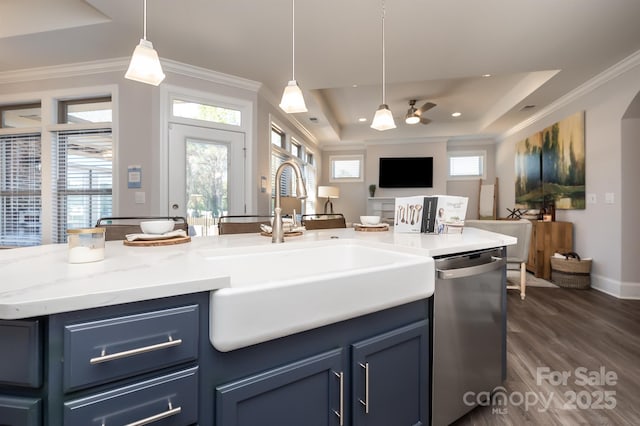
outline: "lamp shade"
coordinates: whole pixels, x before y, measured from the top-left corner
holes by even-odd
[[[287,113],[299,113],[308,111],[306,107],[302,92],[298,85],[296,80],[290,80],[285,88],[279,105],[281,109]]]
[[[154,50],[151,42],[145,39],[141,39],[140,44],[136,46],[131,59],[129,67],[125,75],[125,78],[152,85],[157,86],[163,81],[165,77],[156,51]]]
[[[330,186],[318,186],[318,197],[323,198],[339,198],[339,189],[338,187]]]
[[[370,127],[376,130],[382,131],[396,128],[396,126],[391,112],[386,104],[381,104],[378,109],[375,113],[374,118]]]

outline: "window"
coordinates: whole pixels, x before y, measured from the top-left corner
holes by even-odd
[[[279,185],[282,196],[293,196],[297,193],[296,180],[292,169],[288,167],[283,170],[280,182],[276,183],[275,179],[275,175],[278,168],[284,161],[291,160],[295,161],[300,167],[302,171],[308,195],[303,205],[303,212],[299,212],[299,214],[315,212],[315,199],[316,169],[313,163],[314,158],[313,155],[304,142],[297,140],[292,137],[280,125],[272,124],[271,131],[271,169],[272,209],[274,200],[276,185]]]
[[[330,156],[330,182],[359,182],[363,181],[363,175],[364,157],[361,155],[344,155],[339,156]]]
[[[295,157],[303,159],[303,152],[304,152],[301,145],[296,141],[292,139],[291,144],[291,154]]]
[[[41,126],[41,106],[39,102],[34,104],[29,104],[6,106],[0,106],[0,114],[1,118],[0,123],[0,128],[28,128]]]
[[[235,126],[241,126],[241,111],[220,106],[209,105],[201,103],[177,99],[172,100],[172,112],[173,116],[178,117],[206,121],[210,122]]]
[[[0,136],[0,246],[24,246],[65,242],[67,228],[93,227],[99,217],[111,215],[112,209],[113,141],[111,125],[112,117],[112,102],[110,96],[60,100],[50,97],[42,102],[56,102],[58,117],[42,118],[40,103],[18,105],[0,106],[3,130]],[[43,229],[51,230],[43,235]]]
[[[41,244],[42,240],[40,215],[42,209],[41,186],[41,142],[40,133],[35,134],[13,135],[0,137],[0,246],[27,246]]]
[[[448,154],[448,160],[449,169],[448,176],[450,180],[476,179],[479,178],[484,179],[486,178],[485,167],[485,162],[486,152],[454,152]]]
[[[58,123],[63,124],[107,123],[112,123],[112,104],[110,96],[109,97],[99,98],[72,100],[60,101],[58,105],[58,110],[59,114]]]
[[[271,144],[281,148],[285,148],[285,136],[284,132],[277,127],[276,126],[272,126],[271,131]]]
[[[99,218],[112,215],[112,140],[111,129],[101,129],[88,131],[80,130],[57,132],[54,156],[57,160],[55,185],[56,217],[57,222],[55,239],[60,242],[66,240],[66,229],[93,227]]]

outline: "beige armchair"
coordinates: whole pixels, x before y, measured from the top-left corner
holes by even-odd
[[[520,269],[520,285],[507,285],[507,289],[519,289],[521,297],[524,301],[526,294],[526,263],[528,259],[532,227],[532,223],[528,220],[523,219],[519,220],[465,220],[465,227],[472,227],[511,236],[516,237],[518,241],[516,245],[507,246],[507,269]]]

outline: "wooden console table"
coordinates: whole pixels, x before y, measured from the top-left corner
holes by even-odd
[[[552,222],[532,221],[533,226],[532,231],[528,261],[526,265],[527,270],[533,273],[536,277],[550,280],[551,274],[550,257],[556,252],[564,252],[573,251],[573,228],[571,222],[560,222],[556,221]]]

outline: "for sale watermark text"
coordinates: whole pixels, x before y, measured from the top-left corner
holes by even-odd
[[[572,370],[553,370],[548,367],[537,367],[536,372],[536,384],[544,390],[546,385],[550,385],[556,388],[561,386],[571,388],[563,391],[558,389],[549,392],[537,391],[520,392],[516,391],[509,392],[502,386],[496,387],[492,391],[478,392],[466,392],[463,396],[464,404],[470,406],[491,406],[493,414],[506,414],[509,407],[521,407],[526,411],[534,409],[540,412],[546,412],[555,400],[557,408],[568,410],[585,409],[593,410],[604,409],[614,409],[617,403],[615,390],[609,388],[617,385],[618,379],[618,374],[602,366],[597,370],[591,370],[585,367],[579,367]]]

